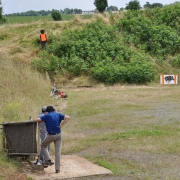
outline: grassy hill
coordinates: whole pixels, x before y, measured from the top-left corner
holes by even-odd
[[[71,116],[71,121],[63,128],[63,137],[62,154],[77,154],[86,158],[111,170],[115,174],[109,178],[120,179],[144,179],[148,180],[165,179],[179,179],[180,156],[179,151],[180,145],[179,134],[179,94],[180,86],[163,86],[159,85],[159,80],[146,86],[124,85],[105,86],[89,78],[81,76],[68,82],[67,86],[58,85],[63,91],[67,93],[69,97],[66,102],[62,102],[49,97],[51,86],[51,80],[47,74],[40,74],[31,68],[31,61],[39,56],[42,51],[39,42],[39,33],[40,29],[45,29],[48,35],[50,41],[53,34],[69,27],[75,28],[81,24],[94,20],[94,18],[84,20],[79,17],[69,22],[62,22],[40,21],[32,23],[22,24],[9,24],[0,26],[0,77],[0,94],[1,99],[0,110],[0,123],[7,122],[26,121],[31,116],[36,118],[43,105],[54,105],[57,109]],[[19,165],[1,153],[0,158],[0,179],[11,179],[11,177],[21,177],[23,179],[29,179],[22,172]],[[160,73],[165,67],[165,72],[173,72],[172,67],[165,61],[162,65],[157,64]],[[59,82],[58,75],[56,75],[54,81]],[[95,88],[82,88],[82,86],[92,86]],[[94,179],[101,179],[104,177],[94,177]],[[105,17],[105,21],[110,22]],[[76,87],[81,85],[81,89]]]
[[[65,108],[60,101],[56,101],[50,98],[50,92],[52,85],[51,81],[48,74],[41,74],[31,68],[31,63],[33,58],[38,57],[42,50],[39,41],[39,35],[41,29],[45,29],[48,36],[49,42],[51,39],[51,34],[59,30],[63,29],[67,22],[55,22],[47,20],[40,20],[37,22],[28,22],[28,19],[26,23],[20,21],[19,23],[11,23],[0,26],[0,70],[1,68],[0,74],[1,78],[0,79],[0,94],[1,99],[0,110],[0,123],[11,122],[28,121],[29,116],[36,117],[44,105],[51,105],[55,106],[57,110]],[[23,177],[21,173],[19,173],[18,164],[9,159],[2,153],[0,156],[1,164],[0,175],[0,179],[7,179],[21,175],[21,179]],[[2,149],[2,141],[1,145],[0,149]]]

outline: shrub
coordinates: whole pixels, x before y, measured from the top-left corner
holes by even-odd
[[[180,68],[180,55],[178,55],[174,57],[172,61],[172,66],[176,68]]]
[[[120,83],[145,84],[154,80],[157,66],[155,66],[155,62],[150,59],[158,59],[159,63],[163,60],[165,61],[167,57],[177,56],[180,51],[180,38],[177,31],[172,27],[166,26],[165,23],[159,24],[160,20],[153,20],[153,15],[144,11],[130,11],[132,12],[127,12],[123,18],[118,19],[117,23],[111,23],[115,25],[110,25],[103,20],[99,19],[99,18],[90,23],[83,24],[82,26],[70,29],[65,28],[60,35],[56,34],[51,36],[52,42],[47,48],[44,55],[41,56],[40,59],[34,61],[33,66],[43,72],[47,71],[52,74],[54,73],[67,74],[69,78],[86,74],[101,82],[108,84]],[[174,59],[172,63],[174,66],[178,64],[178,60]],[[158,15],[162,16],[163,11]],[[46,61],[46,65],[42,64]]]
[[[124,63],[123,65],[117,64],[110,62],[104,61],[104,63],[99,63],[94,67],[91,70],[92,75],[94,79],[96,79],[101,82],[103,82],[107,84],[124,83],[137,84],[145,84],[154,80],[155,74],[154,66],[153,64],[148,57],[143,54],[134,52],[132,52],[128,63]]]
[[[179,16],[180,12],[180,2],[176,2],[176,3],[168,5],[166,5],[162,8],[158,8],[148,9],[148,8],[143,11],[145,16],[149,18],[152,21],[157,23],[158,24],[164,24],[166,26],[170,26],[171,28],[179,33],[180,31],[180,20]]]
[[[133,43],[136,47],[141,49],[150,54],[159,58],[165,59],[168,55],[173,55],[179,52],[180,48],[180,38],[177,32],[170,27],[163,25],[158,25],[147,18],[142,16],[143,17],[135,17],[130,19],[126,19],[126,18],[120,20],[116,25],[120,32],[123,33],[124,37],[124,42],[128,44],[132,44]]]
[[[53,10],[51,14],[52,17],[54,21],[58,21],[62,20],[61,14],[60,14],[58,10]]]

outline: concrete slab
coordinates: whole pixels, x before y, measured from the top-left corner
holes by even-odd
[[[82,157],[80,157],[76,155],[64,155],[62,156],[61,157],[61,166],[60,173],[55,173],[55,169],[54,165],[47,167],[49,168],[44,168],[44,171],[38,172],[33,173],[33,172],[26,174],[30,177],[36,180],[44,180],[49,179],[53,180],[62,179],[68,179],[80,177],[84,177],[96,175],[103,175],[107,174],[108,175],[113,173],[109,170],[103,167],[97,165],[93,163]]]

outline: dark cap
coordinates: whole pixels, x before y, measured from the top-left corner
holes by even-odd
[[[47,106],[46,112],[54,112],[55,110],[53,106]]]
[[[46,112],[47,110],[47,106],[45,106],[42,108],[42,112]]]

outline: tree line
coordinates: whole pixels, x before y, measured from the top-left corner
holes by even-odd
[[[82,14],[83,11],[80,9],[75,9],[77,8],[73,9],[66,8],[63,10],[56,10],[54,9],[45,11],[47,10],[34,11],[32,10],[26,12],[16,13],[9,14],[5,14],[5,16],[46,16],[51,15],[51,14],[54,10],[57,11],[62,14]]]
[[[159,3],[154,3],[150,4],[149,2],[145,2],[147,3],[143,5],[143,7],[140,6],[140,2],[137,0],[132,0],[127,4],[126,4],[125,8],[121,7],[119,10],[118,7],[114,6],[108,6],[108,1],[106,0],[95,0],[94,3],[94,4],[96,7],[96,9],[94,11],[102,13],[102,12],[107,11],[116,11],[121,10],[119,11],[126,10],[138,10],[144,8],[154,8],[158,7],[162,8],[163,6],[163,4]],[[45,10],[35,11],[31,10],[26,12],[7,14],[4,15],[8,16],[46,16],[51,15],[54,10],[57,12],[59,12],[61,14],[82,14],[84,10],[75,8],[76,9],[65,8],[63,11],[62,9],[58,10],[53,9],[51,10]],[[2,12],[2,7],[1,10]]]
[[[105,11],[118,11],[118,9],[116,6],[109,6],[108,8],[108,1],[106,0],[95,0],[94,3],[95,7],[96,5],[96,10],[97,10],[101,13],[103,13]],[[121,7],[119,10],[139,10],[143,8],[140,6],[140,2],[137,0],[132,0],[127,4],[126,4],[125,8]],[[144,9],[149,8],[154,8],[158,7],[162,8],[163,6],[164,5],[160,3],[156,3],[150,4],[149,2],[145,2],[147,3],[143,5],[143,7]]]

